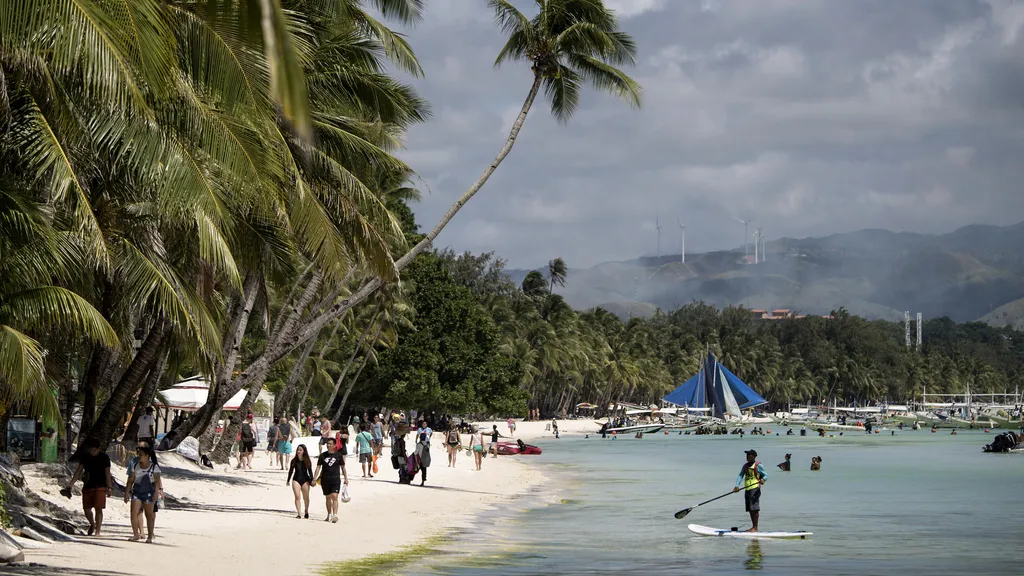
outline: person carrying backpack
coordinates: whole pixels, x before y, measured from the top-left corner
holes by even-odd
[[[252,470],[252,460],[256,443],[256,431],[254,423],[254,417],[251,413],[247,415],[246,420],[242,423],[240,435],[239,466],[244,469]]]

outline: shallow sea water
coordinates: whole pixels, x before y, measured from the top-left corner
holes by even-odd
[[[615,574],[619,575],[738,574],[754,569],[770,574],[866,575],[871,574],[951,574],[1024,575],[1024,455],[983,454],[980,447],[994,436],[980,432],[935,433],[924,430],[870,435],[859,433],[829,438],[789,436],[689,436],[654,434],[641,439],[565,438],[540,442],[545,453],[530,457],[551,476],[558,498],[535,494],[485,516],[445,547],[444,552],[406,568],[405,573],[459,576]],[[739,493],[693,510],[683,521],[673,519],[674,512],[731,490],[747,449],[755,448],[769,476],[762,493],[760,530],[813,531],[809,540],[746,540],[697,536],[686,529],[688,523],[745,530],[750,524]],[[793,472],[785,473],[775,468],[787,451],[793,454]],[[810,472],[810,459],[817,454],[823,458],[822,471]]]

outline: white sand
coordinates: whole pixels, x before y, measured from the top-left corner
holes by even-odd
[[[378,478],[363,480],[356,457],[347,458],[352,502],[341,505],[338,524],[325,523],[324,499],[318,486],[311,490],[310,520],[295,519],[291,488],[285,485],[286,472],[268,468],[268,461],[262,452],[257,452],[253,471],[241,472],[221,466],[216,471],[200,468],[176,455],[160,455],[166,492],[184,502],[190,509],[171,508],[158,512],[154,545],[126,541],[131,532],[125,503],[116,497],[107,501],[102,538],[85,538],[82,544],[59,544],[44,550],[26,551],[26,561],[64,568],[134,574],[170,574],[199,569],[204,574],[262,574],[307,576],[321,564],[392,551],[468,523],[477,513],[527,491],[544,481],[544,476],[531,466],[529,456],[487,457],[480,472],[475,471],[472,457],[460,452],[456,468],[447,468],[447,456],[436,434],[426,486],[398,484],[385,447]],[[73,511],[79,508],[80,496],[67,500],[58,494],[60,487],[27,464],[23,468],[29,487],[48,500]],[[515,438],[529,440],[552,435],[543,422],[518,422]],[[600,427],[591,420],[559,421],[561,434],[593,433]],[[116,464],[112,471],[123,481],[124,469]],[[505,422],[499,422],[499,432],[509,435]]]

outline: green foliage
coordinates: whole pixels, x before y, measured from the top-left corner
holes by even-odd
[[[398,345],[380,352],[378,363],[369,373],[369,386],[359,398],[363,403],[411,406],[439,412],[525,414],[524,396],[517,386],[522,373],[518,363],[500,354],[498,348],[500,333],[494,322],[481,306],[470,289],[455,282],[443,259],[435,254],[427,253],[418,258],[406,271],[405,278],[417,287],[410,300],[416,311],[414,325],[398,330]]]
[[[11,528],[11,519],[7,511],[6,504],[6,482],[0,479],[0,528],[7,529]]]

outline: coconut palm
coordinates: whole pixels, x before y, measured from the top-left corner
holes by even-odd
[[[553,292],[554,287],[556,284],[564,288],[568,272],[568,268],[564,260],[560,257],[552,260],[548,262],[549,286],[549,292]]]

